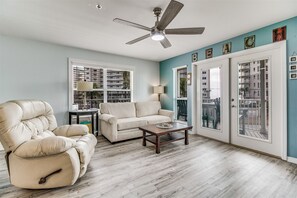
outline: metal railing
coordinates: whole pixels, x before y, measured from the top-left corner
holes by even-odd
[[[263,139],[267,139],[268,135],[268,124],[269,126],[268,117],[269,114],[268,109],[268,103],[267,99],[262,105],[264,104],[263,109],[262,109],[261,104],[261,100],[259,99],[239,99],[239,133],[243,135],[252,136],[257,137]],[[265,116],[265,119],[262,119],[261,120],[261,116]],[[263,123],[263,120],[264,120],[265,123]]]

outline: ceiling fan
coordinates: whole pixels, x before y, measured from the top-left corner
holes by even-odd
[[[167,39],[165,35],[174,35],[172,34],[179,35],[190,35],[201,34],[203,33],[205,28],[203,27],[182,28],[166,29],[166,28],[170,23],[177,15],[183,7],[184,5],[178,1],[172,0],[171,1],[165,11],[160,20],[159,20],[162,10],[160,7],[155,7],[153,10],[154,14],[157,18],[156,23],[155,21],[155,26],[151,28],[132,22],[118,18],[116,18],[112,21],[119,23],[137,28],[145,30],[150,32],[150,33],[135,39],[126,43],[126,44],[130,45],[150,37],[152,38],[152,40],[160,41],[160,42],[164,48],[167,48],[172,46],[168,39]]]

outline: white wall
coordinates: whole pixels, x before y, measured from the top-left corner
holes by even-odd
[[[134,101],[138,101],[155,100],[157,96],[152,94],[152,85],[159,85],[159,63],[155,62],[116,55],[63,46],[18,38],[0,35],[0,103],[10,100],[21,99],[41,99],[49,102],[52,106],[59,124],[64,124],[68,122],[68,57],[98,62],[103,62],[118,65],[124,65],[134,67]]]

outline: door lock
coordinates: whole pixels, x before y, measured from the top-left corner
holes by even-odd
[[[236,106],[234,105],[230,106],[233,108],[236,108]]]

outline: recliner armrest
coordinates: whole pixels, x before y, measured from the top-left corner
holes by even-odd
[[[47,156],[58,154],[66,151],[70,149],[71,148],[75,147],[76,143],[76,141],[69,138],[58,136],[51,136],[53,137],[49,137],[41,139],[33,139],[26,142],[20,145],[14,152],[14,154],[20,157],[25,158],[31,158]]]
[[[115,116],[108,114],[101,114],[100,116],[99,114],[99,119],[109,123],[112,124],[116,124],[117,122],[117,118]]]
[[[78,124],[75,124],[71,125],[66,125],[58,127],[53,131],[54,134],[58,136],[70,137],[73,136],[80,136],[88,134],[89,130],[89,129],[86,125]]]
[[[159,111],[159,115],[162,115],[170,117],[171,121],[173,121],[174,113],[174,111],[161,109]]]

